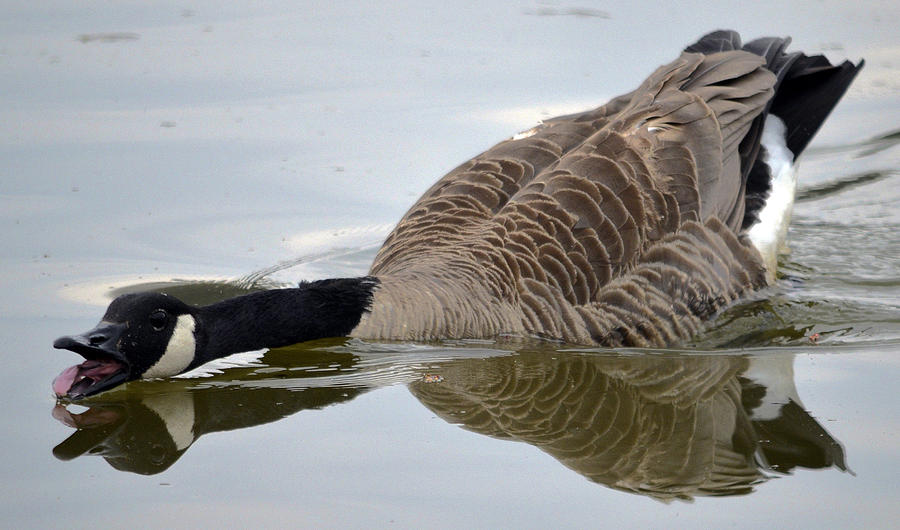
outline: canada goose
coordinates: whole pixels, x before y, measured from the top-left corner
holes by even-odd
[[[64,371],[52,384],[56,395],[75,399],[101,392],[133,379],[171,376],[228,354],[334,336],[421,341],[447,338],[492,337],[505,333],[546,337],[574,343],[614,346],[669,346],[694,335],[704,320],[746,292],[766,285],[773,277],[776,251],[787,225],[795,184],[793,164],[864,63],[831,65],[825,57],[785,52],[789,38],[762,38],[742,46],[737,32],[716,30],[688,47],[676,60],[657,69],[639,88],[591,111],[555,118],[501,143],[451,171],[426,192],[404,216],[378,252],[368,276],[303,283],[297,287],[250,294],[203,307],[192,307],[170,296],[150,293],[120,296],[111,303],[99,326],[83,335],[58,338],[53,346],[81,354],[87,361]]]

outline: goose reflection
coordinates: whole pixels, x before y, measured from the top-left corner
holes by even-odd
[[[53,449],[53,455],[62,460],[69,460],[85,454],[102,456],[114,469],[148,475],[160,473],[176,462],[199,437],[209,433],[251,427],[276,421],[304,409],[318,409],[328,405],[351,400],[361,393],[362,389],[346,388],[312,388],[293,390],[271,388],[238,390],[232,389],[226,390],[185,390],[169,393],[145,396],[141,399],[94,405],[80,414],[73,414],[59,404],[52,410],[55,418],[78,430]]]
[[[792,355],[741,356],[723,355],[623,355],[544,351],[484,356],[464,352],[441,361],[392,356],[384,362],[360,362],[356,355],[320,352],[321,363],[329,364],[339,355],[341,370],[352,375],[323,377],[321,369],[271,368],[278,358],[265,357],[269,368],[244,374],[240,382],[217,385],[186,381],[158,383],[159,392],[119,392],[120,401],[91,402],[89,409],[77,415],[58,404],[53,416],[77,430],[52,451],[58,458],[66,460],[87,454],[101,456],[116,469],[145,474],[159,473],[172,465],[203,434],[261,425],[301,411],[347,402],[364,392],[388,384],[405,383],[420,402],[444,420],[478,434],[532,444],[587,479],[617,489],[665,500],[698,496],[746,494],[775,473],[788,473],[795,468],[846,468],[843,448],[803,407],[793,382]],[[283,360],[298,353],[284,352]]]
[[[440,370],[441,384],[412,383],[409,388],[419,400],[443,419],[479,434],[532,444],[591,481],[616,489],[666,499],[745,494],[770,477],[769,471],[787,473],[796,467],[846,469],[843,448],[803,407],[793,382],[792,355],[753,357],[717,355],[701,356],[625,356],[561,355],[549,362],[545,353],[476,361],[462,360],[445,364]]]
[[[302,352],[307,366],[278,369],[269,366],[229,370],[229,375],[240,375],[239,381],[177,379],[141,385],[126,392],[114,392],[100,400],[92,400],[84,412],[74,413],[58,402],[52,412],[52,417],[77,430],[52,450],[59,460],[69,460],[85,455],[102,456],[114,469],[148,475],[157,474],[169,468],[204,434],[246,428],[274,422],[303,410],[314,410],[349,401],[371,388],[365,384],[356,385],[344,378],[335,381],[329,375],[353,368],[354,356],[331,353],[324,354],[313,348]],[[288,347],[279,351],[272,351],[268,357],[277,365],[280,355],[289,357],[298,354]],[[284,378],[284,372],[300,375],[295,378]]]

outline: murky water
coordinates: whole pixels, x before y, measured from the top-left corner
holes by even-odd
[[[893,388],[900,374],[900,46],[895,27],[900,8],[888,2],[824,2],[614,6],[548,3],[326,7],[273,2],[252,10],[209,3],[135,5],[90,2],[0,6],[0,285],[5,395],[0,515],[8,527],[184,526],[195,525],[469,527],[701,526],[888,527],[900,514],[895,496],[900,405]],[[800,195],[778,284],[725,312],[688,350],[614,352],[533,344],[469,342],[423,345],[334,340],[294,346],[236,360],[207,376],[130,384],[82,406],[56,406],[48,384],[74,357],[49,347],[56,336],[89,328],[116,292],[163,288],[197,304],[300,279],[363,274],[391,223],[444,171],[544,116],[586,108],[630,88],[699,34],[719,26],[733,26],[748,35],[792,34],[797,49],[825,52],[834,59],[866,57],[868,65],[802,160]]]

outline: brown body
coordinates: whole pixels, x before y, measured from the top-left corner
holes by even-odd
[[[761,56],[736,50],[711,54],[683,53],[677,60],[658,69],[636,90],[592,111],[548,120],[526,137],[505,141],[450,172],[427,191],[402,219],[378,253],[370,273],[381,281],[372,308],[351,334],[361,338],[408,340],[492,337],[505,333],[548,337],[574,343],[637,346],[667,346],[695,335],[704,319],[741,295],[767,283],[763,259],[740,233],[745,204],[739,145],[772,97],[776,79]]]

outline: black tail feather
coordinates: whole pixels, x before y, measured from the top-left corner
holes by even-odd
[[[757,39],[743,45],[737,31],[719,30],[708,34],[686,48],[686,52],[706,54],[741,49],[763,57],[767,68],[776,75],[775,94],[762,114],[754,121],[739,147],[745,195],[745,214],[742,227],[747,228],[755,222],[759,211],[769,193],[771,176],[761,157],[760,143],[767,115],[772,114],[783,120],[787,130],[787,146],[795,158],[801,154],[850,85],[865,61],[854,64],[848,61],[834,66],[822,55],[808,56],[800,52],[786,52],[791,38],[768,37]]]
[[[783,120],[787,128],[787,146],[796,157],[802,152],[846,91],[864,64],[862,60],[856,65],[847,60],[838,65],[832,65],[825,57],[800,55],[790,66],[774,97],[770,112]]]
[[[702,37],[695,43],[685,48],[685,52],[708,54],[739,49],[741,48],[741,40],[740,36],[736,31],[730,30],[718,30],[707,34]]]

